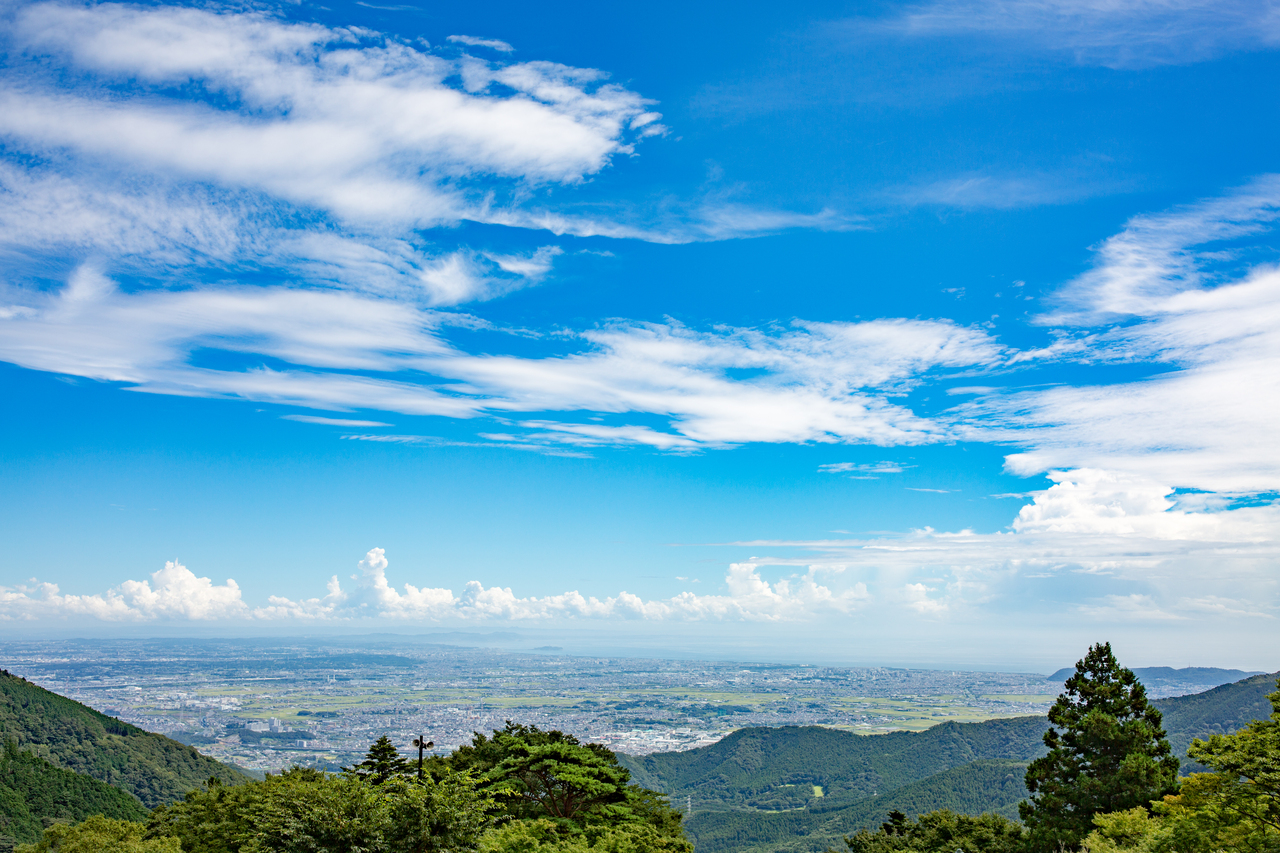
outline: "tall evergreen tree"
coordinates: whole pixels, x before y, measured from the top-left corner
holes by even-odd
[[[370,748],[365,759],[349,768],[344,768],[348,773],[380,785],[396,777],[409,774],[411,770],[406,760],[399,755],[397,749],[387,736],[381,736]]]
[[[1108,642],[1091,646],[1048,715],[1052,726],[1043,739],[1050,752],[1028,765],[1026,784],[1033,797],[1020,805],[1020,815],[1030,831],[1029,848],[1037,851],[1074,850],[1091,830],[1093,815],[1149,806],[1150,802],[1175,791],[1179,763],[1166,740],[1160,711],[1148,704],[1144,689],[1132,671],[1119,665]]]

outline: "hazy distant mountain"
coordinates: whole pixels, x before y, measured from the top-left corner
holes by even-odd
[[[251,778],[239,770],[199,754],[196,750],[164,736],[150,733],[0,670],[0,742],[12,741],[22,750],[34,753],[60,767],[82,773],[130,792],[149,808],[181,799],[187,791],[200,787],[208,778],[216,776],[228,783],[247,781]]]
[[[1207,689],[1236,682],[1249,677],[1264,674],[1258,671],[1246,671],[1205,667],[1189,667],[1178,669],[1167,667],[1147,667],[1132,669],[1146,689],[1150,698],[1163,698],[1198,693]],[[1075,672],[1074,667],[1065,667],[1048,676],[1047,680],[1060,685]]]

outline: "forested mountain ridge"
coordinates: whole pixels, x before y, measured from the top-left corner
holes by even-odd
[[[251,778],[236,769],[199,754],[193,748],[122,722],[0,669],[0,742],[13,742],[19,749],[40,756],[54,765],[86,775],[128,791],[149,808],[179,800],[190,790],[201,787],[206,780],[215,776],[230,784],[247,781]]]
[[[638,784],[681,797],[692,796],[695,807],[713,810],[780,807],[760,800],[781,785],[822,786],[826,804],[848,803],[881,794],[979,759],[1027,761],[1043,753],[1042,736],[1048,723],[1041,717],[1018,717],[974,723],[945,722],[921,732],[897,732],[881,735],[859,735],[846,731],[816,727],[753,728],[740,730],[710,746],[678,753],[664,753],[641,757],[619,756]],[[806,797],[788,807],[804,806]]]
[[[824,799],[811,800],[807,809],[772,813],[733,811],[704,812],[696,815],[686,825],[686,831],[695,842],[697,853],[802,853],[843,848],[843,838],[862,828],[880,823],[889,812],[896,809],[907,814],[917,814],[940,808],[971,814],[992,811],[1016,819],[1018,803],[1028,795],[1023,779],[1027,765],[1023,762],[982,760],[953,768],[887,793],[846,804],[826,804]]]
[[[1213,734],[1226,734],[1236,731],[1256,719],[1267,719],[1272,710],[1267,695],[1275,690],[1280,673],[1255,675],[1234,683],[1220,686],[1201,693],[1153,701],[1154,705],[1161,710],[1164,720],[1164,727],[1174,754],[1184,761],[1184,772],[1188,772],[1189,763],[1185,757],[1191,741],[1196,738],[1206,739]]]
[[[21,842],[32,842],[38,839],[47,823],[53,821],[78,822],[96,814],[118,819],[143,820],[148,813],[135,797],[121,789],[86,775],[58,767],[30,753],[19,750],[11,740],[0,750],[0,836],[7,836]]]

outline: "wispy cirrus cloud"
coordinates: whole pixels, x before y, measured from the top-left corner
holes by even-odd
[[[1040,322],[1080,326],[1111,322],[1116,326],[1088,331],[1089,340],[1067,356],[1083,361],[1147,363],[1168,368],[1141,381],[1052,387],[990,394],[955,410],[975,435],[1026,447],[1006,460],[1013,471],[1030,474],[1055,469],[1096,468],[1176,486],[1230,493],[1268,492],[1280,488],[1280,454],[1270,436],[1280,409],[1280,271],[1257,263],[1253,241],[1274,228],[1280,208],[1280,180],[1266,175],[1231,193],[1163,213],[1138,217],[1098,247],[1096,267],[1069,283],[1057,298],[1062,307]]]
[[[642,96],[605,81],[603,72],[542,62],[497,65],[472,59],[451,60],[360,30],[287,23],[256,13],[223,13],[176,7],[149,8],[109,4],[85,7],[39,4],[19,10],[10,37],[33,58],[25,76],[0,88],[1,132],[19,144],[59,148],[118,164],[168,172],[259,192],[327,212],[344,221],[402,222],[420,227],[484,216],[485,201],[470,200],[461,181],[485,175],[531,182],[571,183],[604,169],[615,154],[633,151],[628,129],[652,114]],[[172,99],[147,90],[190,80],[225,98]],[[75,86],[58,85],[53,73],[68,64],[82,75]],[[144,87],[124,96],[105,87],[125,80]],[[495,95],[488,90],[496,84],[517,95]],[[461,74],[461,88],[447,82]]]
[[[980,35],[1010,40],[1020,50],[1034,49],[1066,53],[1081,64],[1118,68],[1136,68],[1203,61],[1234,51],[1264,49],[1280,44],[1280,6],[1270,0],[1262,2],[1193,0],[943,0],[908,7],[887,23],[887,27],[912,36]]]
[[[677,242],[755,235],[790,228],[845,228],[848,221],[830,212],[811,214],[667,199],[660,216],[605,203],[586,213],[541,192],[545,187],[573,187],[607,169],[617,157],[634,155],[638,141],[667,132],[649,99],[608,81],[606,72],[544,61],[512,62],[433,52],[368,30],[291,22],[257,12],[103,3],[84,6],[39,3],[16,6],[5,40],[15,60],[0,78],[0,135],[14,151],[41,156],[10,161],[6,184],[17,230],[7,234],[10,245],[39,251],[72,223],[97,227],[71,230],[56,246],[73,249],[87,240],[113,257],[132,254],[116,241],[124,234],[135,248],[158,242],[152,252],[205,252],[205,259],[336,269],[347,284],[382,266],[378,279],[427,272],[444,256],[423,249],[418,231],[468,220],[566,234]],[[182,218],[219,222],[222,240],[212,244],[203,222],[183,236]],[[453,43],[501,49],[502,42],[458,36]],[[364,256],[347,271],[334,258]],[[30,215],[58,206],[57,219]],[[492,295],[479,287],[468,299]]]
[[[505,41],[464,35],[449,35],[446,40],[450,42],[470,46],[483,47],[502,52],[509,53],[514,51],[514,47]]]
[[[838,473],[843,474],[852,479],[876,479],[878,474],[897,473],[902,473],[906,468],[915,467],[910,465],[905,466],[895,462],[884,461],[873,463],[856,463],[846,462],[821,464],[818,470],[827,473]]]
[[[467,318],[347,292],[251,287],[127,293],[99,273],[83,267],[63,291],[18,304],[0,324],[0,357],[26,367],[123,383],[145,392],[234,397],[341,411],[357,409],[453,417],[530,412],[597,413],[626,417],[658,415],[668,420],[665,432],[637,423],[601,424],[539,419],[522,423],[534,439],[580,446],[637,444],[677,450],[742,443],[811,441],[916,444],[944,439],[947,429],[890,400],[919,383],[923,374],[998,362],[1007,354],[985,331],[940,321],[894,320],[841,323],[796,322],[775,328],[699,331],[675,324],[617,322],[570,336],[571,352],[543,358],[468,354],[447,341],[446,328]],[[212,348],[273,360],[274,365],[232,370],[192,364],[191,353]]]
[[[282,419],[305,423],[334,426],[351,427],[387,427],[393,425],[385,422],[365,420],[334,418],[318,416],[296,414],[282,415]]]
[[[938,206],[961,209],[985,209],[1008,210],[1068,203],[1115,191],[1114,183],[1080,175],[1060,174],[1004,174],[970,173],[891,188],[883,196],[892,203],[914,206]]]

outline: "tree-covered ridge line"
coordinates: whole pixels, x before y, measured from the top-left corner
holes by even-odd
[[[1042,717],[1021,717],[972,723],[945,722],[920,732],[897,732],[881,735],[866,735],[820,727],[753,728],[740,730],[710,746],[684,752],[620,758],[640,783],[678,798],[692,796],[695,810],[778,809],[766,799],[781,785],[794,785],[800,794],[819,785],[825,793],[820,803],[804,796],[789,807],[834,807],[888,792],[978,759],[1029,761],[1043,752],[1042,737],[1047,724]]]
[[[686,831],[695,842],[697,853],[808,853],[844,847],[843,839],[859,830],[877,825],[895,810],[914,816],[943,808],[966,815],[990,811],[1008,818],[1016,818],[1018,804],[1028,795],[1023,779],[1027,764],[1014,761],[982,760],[950,769],[886,793],[835,807],[813,803],[807,808],[775,813],[732,811],[697,812],[686,824]]]

